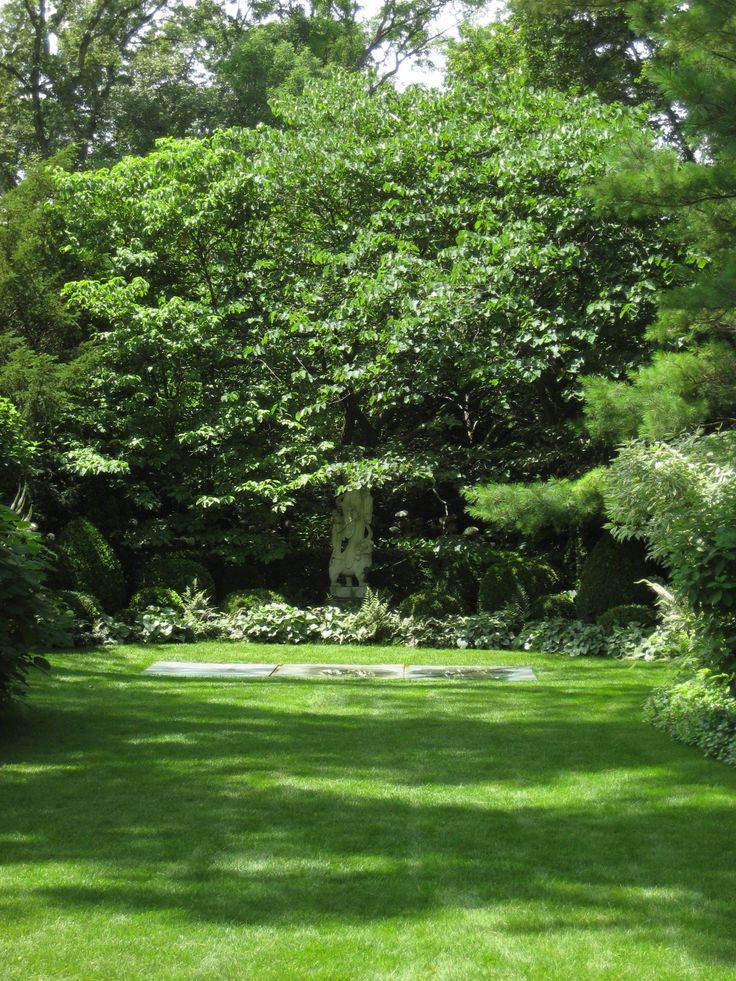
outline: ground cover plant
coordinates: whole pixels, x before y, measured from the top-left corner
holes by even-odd
[[[736,946],[731,915],[736,886],[736,774],[641,722],[641,703],[667,672],[661,665],[555,658],[527,652],[399,651],[395,648],[248,647],[248,660],[366,662],[533,664],[538,683],[406,682],[343,680],[249,682],[143,677],[141,669],[161,656],[224,662],[244,658],[241,645],[206,643],[157,649],[137,647],[52,655],[53,674],[35,683],[25,722],[3,731],[0,810],[3,977],[10,981],[46,978],[376,978],[732,978]]]

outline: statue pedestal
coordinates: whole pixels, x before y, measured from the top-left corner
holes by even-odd
[[[332,585],[330,588],[330,593],[333,597],[343,599],[364,599],[366,591],[366,586],[354,586]]]

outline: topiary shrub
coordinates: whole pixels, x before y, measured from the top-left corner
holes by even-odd
[[[131,612],[142,612],[151,607],[158,609],[170,608],[179,611],[183,609],[182,597],[175,590],[165,587],[155,586],[144,588],[136,592],[131,599],[128,607]]]
[[[478,595],[478,609],[480,613],[492,613],[519,599],[521,594],[519,583],[512,560],[502,554],[489,565],[480,580]]]
[[[590,552],[583,566],[576,602],[577,615],[583,620],[591,622],[613,607],[625,605],[651,605],[652,592],[645,585],[636,581],[652,575],[652,568],[647,562],[643,546],[635,541],[618,543],[608,533],[604,534]]]
[[[547,620],[562,619],[571,620],[575,618],[575,601],[567,592],[540,596],[533,601],[530,608],[530,616],[532,620]]]
[[[557,572],[546,562],[540,559],[531,558],[525,555],[515,557],[515,570],[517,578],[529,600],[535,600],[542,596],[551,594],[559,579]]]
[[[84,518],[78,518],[69,522],[59,537],[57,549],[61,576],[64,586],[69,590],[94,596],[106,612],[115,612],[124,605],[125,587],[122,567],[112,548],[96,527]]]
[[[139,590],[151,587],[166,587],[182,595],[187,588],[193,588],[204,591],[211,597],[215,597],[215,585],[211,575],[204,565],[193,559],[178,554],[156,555],[144,566],[140,576]]]
[[[401,602],[399,609],[403,615],[420,619],[439,618],[449,615],[456,615],[462,613],[462,606],[460,600],[455,596],[444,591],[427,589],[414,593]]]
[[[250,611],[271,603],[286,603],[285,598],[277,592],[263,588],[235,591],[227,595],[222,604],[223,609],[230,615],[241,611]]]
[[[597,622],[607,633],[618,627],[625,627],[633,623],[647,627],[656,625],[656,614],[653,608],[638,604],[629,604],[613,607],[597,618]]]
[[[103,611],[97,599],[90,594],[68,590],[60,590],[55,594],[71,615],[76,623],[86,626],[90,626],[102,617]]]

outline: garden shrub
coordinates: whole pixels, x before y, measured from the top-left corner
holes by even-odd
[[[713,676],[706,670],[701,670],[694,677],[672,686],[658,689],[649,698],[645,707],[645,721],[668,733],[673,739],[698,748],[706,755],[717,759],[731,766],[736,766],[736,700],[729,691],[727,679]]]
[[[289,602],[306,605],[322,602],[329,587],[329,567],[330,553],[329,549],[300,549],[291,549],[286,555],[269,563],[265,571],[265,583],[270,588],[275,588],[286,596]]]
[[[398,617],[391,609],[387,598],[374,590],[368,589],[361,605],[357,612],[346,617],[346,626],[357,642],[367,642],[390,641],[395,634],[397,625]]]
[[[736,676],[736,431],[727,431],[704,435],[698,435],[668,443],[631,443],[621,450],[611,469],[607,483],[606,507],[615,527],[615,534],[623,538],[638,537],[646,542],[651,556],[667,568],[671,577],[673,596],[699,619],[699,631],[704,640],[700,664],[693,662],[695,667],[713,667]]]
[[[646,605],[652,601],[652,594],[646,585],[638,581],[652,575],[651,567],[647,562],[644,548],[636,541],[616,542],[606,531],[591,550],[583,566],[576,602],[576,611],[581,620],[593,622],[610,608],[625,605]]]
[[[63,585],[69,590],[94,596],[106,612],[115,612],[124,606],[125,588],[122,567],[112,548],[95,526],[85,518],[77,518],[69,522],[59,537],[57,549]]]
[[[459,614],[463,612],[461,603],[456,596],[441,590],[424,589],[409,596],[399,605],[400,612],[405,616],[417,618],[439,618],[453,614]]]
[[[530,624],[523,628],[517,639],[517,646],[524,650],[533,650],[548,653],[562,653],[573,657],[582,656],[607,656],[611,653],[605,632],[600,626],[578,621],[557,619]]]
[[[135,612],[141,612],[149,608],[154,608],[158,609],[169,608],[176,610],[183,610],[182,598],[179,593],[172,589],[160,586],[142,588],[134,594],[129,603],[128,610]]]
[[[510,551],[496,551],[490,554],[490,560],[480,580],[478,594],[478,612],[496,612],[509,603],[527,603],[543,595],[548,594],[557,582],[557,574],[551,566],[543,560],[532,558],[521,553]]]
[[[139,589],[151,587],[165,587],[175,591],[181,596],[188,587],[201,590],[211,597],[215,597],[215,587],[213,579],[206,567],[194,559],[178,554],[162,554],[154,557],[146,563],[140,574]]]
[[[0,505],[0,711],[24,694],[28,672],[32,666],[47,668],[47,661],[32,652],[37,648],[55,643],[59,640],[58,616],[45,585],[45,579],[51,568],[50,555],[41,538],[28,521],[13,509]]]
[[[55,594],[72,616],[75,622],[84,626],[90,626],[102,617],[103,611],[97,599],[90,594],[69,590],[60,590]]]
[[[223,609],[228,613],[232,614],[242,610],[247,611],[272,603],[286,603],[285,597],[275,591],[263,588],[235,591],[228,594],[222,604]]]
[[[656,626],[656,612],[650,607],[638,604],[628,604],[613,607],[597,618],[597,623],[609,634],[615,627],[625,627],[631,624],[638,624],[642,626]]]
[[[465,612],[475,610],[477,606],[478,581],[488,561],[489,548],[485,540],[476,540],[460,535],[448,535],[435,538],[416,537],[396,539],[387,547],[374,550],[374,563],[370,573],[370,581],[374,588],[387,592],[398,602],[414,594],[431,590],[452,594]]]
[[[541,620],[564,619],[571,620],[575,618],[575,601],[569,593],[563,592],[562,593],[548,594],[537,597],[530,606],[530,616],[535,620]]]
[[[517,601],[520,596],[520,585],[511,561],[501,559],[492,562],[483,574],[479,582],[478,609],[480,613],[493,613],[510,603]]]
[[[401,601],[413,593],[421,590],[428,580],[428,569],[420,549],[411,549],[403,539],[388,545],[374,548],[373,563],[369,574],[372,587],[380,591],[389,593],[395,601]]]
[[[238,615],[241,637],[255,642],[289,644],[295,644],[320,639],[321,618],[318,611],[297,608],[286,603],[272,603],[247,611],[243,611]]]

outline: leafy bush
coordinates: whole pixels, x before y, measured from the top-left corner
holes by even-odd
[[[575,602],[573,596],[568,592],[543,595],[534,600],[530,607],[530,616],[535,620],[541,620],[564,619],[571,620],[575,618]]]
[[[409,596],[401,603],[399,609],[404,616],[418,618],[440,618],[449,615],[462,613],[462,607],[456,596],[440,590],[425,589]]]
[[[263,588],[231,592],[225,597],[222,606],[225,611],[232,614],[242,610],[248,611],[272,603],[286,603],[285,598],[277,592]]]
[[[181,612],[170,608],[155,609],[151,608],[138,614],[132,627],[131,637],[145,644],[176,643],[192,642],[197,639],[190,625]]]
[[[124,605],[125,591],[123,570],[112,548],[95,526],[84,518],[78,518],[69,522],[59,537],[57,549],[62,577],[65,586],[72,591],[93,595],[107,612],[115,612]]]
[[[703,647],[704,664],[736,675],[736,432],[729,431],[684,439],[673,443],[633,443],[621,450],[608,477],[606,503],[617,536],[626,539],[637,536],[646,542],[651,555],[670,570],[674,594],[699,619],[701,633],[709,639]]]
[[[493,553],[485,538],[460,535],[444,535],[436,538],[409,537],[394,540],[389,547],[375,549],[374,564],[370,572],[371,583],[398,600],[406,599],[412,594],[428,590],[447,593],[455,597],[461,607],[461,613],[477,609],[478,582]]]
[[[194,588],[204,591],[209,597],[214,598],[216,594],[214,581],[211,575],[204,565],[193,559],[177,554],[156,555],[145,565],[140,576],[139,589],[151,587],[166,587],[182,595],[187,588]]]
[[[513,602],[519,598],[520,593],[519,584],[514,568],[510,562],[496,561],[491,564],[480,580],[479,586],[478,609],[480,613],[492,613],[500,609],[507,604]]]
[[[129,602],[128,609],[134,612],[141,612],[149,608],[163,609],[168,608],[175,610],[183,610],[182,599],[178,592],[169,588],[158,586],[144,588],[135,593]]]
[[[597,623],[609,634],[615,627],[625,627],[631,624],[638,624],[642,626],[654,626],[656,622],[656,612],[650,607],[637,604],[627,604],[613,607],[597,618]]]
[[[321,637],[321,631],[325,628],[319,612],[308,609],[301,609],[285,603],[272,603],[247,611],[241,612],[238,617],[238,625],[242,638],[255,642],[289,644],[296,644],[318,639],[330,640],[330,637]]]
[[[552,567],[542,560],[534,559],[517,552],[493,552],[491,561],[482,576],[479,584],[478,607],[479,612],[496,612],[510,603],[527,603],[542,595],[549,593],[557,580],[557,576]]]
[[[645,605],[651,601],[651,594],[646,585],[638,582],[651,574],[651,568],[647,563],[644,549],[639,542],[616,542],[609,533],[604,533],[591,551],[583,567],[576,600],[576,610],[580,619],[592,622],[612,607],[624,605]]]
[[[57,614],[45,586],[45,578],[51,567],[50,556],[40,536],[26,519],[11,508],[0,505],[0,637],[0,711],[24,694],[27,673],[32,666],[49,667],[44,659],[32,653],[35,648],[58,642]]]
[[[706,670],[701,670],[694,677],[673,686],[658,689],[650,697],[645,706],[645,721],[666,732],[674,739],[699,749],[708,755],[732,766],[736,766],[736,700],[729,691],[728,678],[713,676]]]
[[[520,633],[517,639],[517,646],[524,650],[532,650],[550,653],[562,653],[573,657],[582,656],[608,656],[610,652],[606,635],[600,626],[582,622],[558,619],[529,624]]]
[[[59,590],[56,595],[72,616],[75,622],[85,627],[89,627],[103,616],[103,612],[96,598],[92,595],[76,591],[66,590]]]
[[[369,642],[390,641],[396,634],[398,615],[391,611],[387,598],[369,588],[358,611],[346,618],[346,627],[356,642],[363,643]]]

